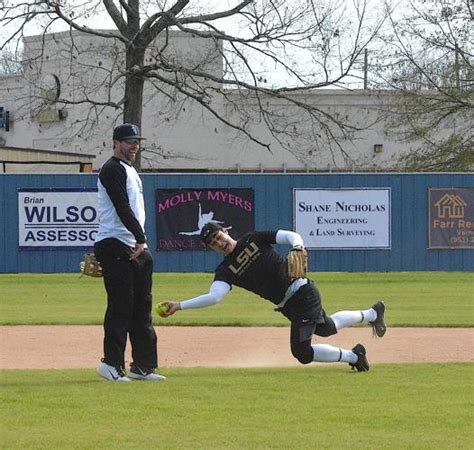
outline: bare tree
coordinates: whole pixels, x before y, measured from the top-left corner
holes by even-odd
[[[69,47],[58,50],[70,56],[71,68],[67,74],[72,85],[80,73],[87,81],[75,91],[74,99],[60,94],[53,100],[60,105],[90,103],[89,124],[97,122],[105,111],[119,111],[125,121],[141,125],[145,90],[147,102],[156,94],[168,99],[178,113],[186,102],[196,104],[220,122],[246,136],[250,140],[271,151],[271,142],[277,143],[303,161],[307,153],[318,152],[324,145],[344,153],[341,143],[368,124],[352,123],[329,112],[300,94],[322,87],[347,87],[358,78],[357,66],[361,55],[377,33],[384,18],[375,14],[371,0],[354,0],[350,5],[344,0],[251,0],[208,2],[184,0],[91,0],[87,2],[60,0],[4,0],[0,21],[0,26],[10,31],[0,50],[15,43],[26,34],[31,23],[40,23],[43,30],[42,38],[26,45],[37,45],[35,60],[24,61],[24,69],[40,73],[48,53],[45,43],[50,32],[60,22],[72,32]],[[207,42],[208,53],[181,59],[172,50],[173,29]],[[104,12],[117,29],[100,31],[87,25],[89,19]],[[74,31],[102,38],[102,48],[82,49]],[[266,126],[267,134],[261,136],[251,127],[256,117]],[[301,123],[311,133],[302,138]],[[280,106],[276,109],[268,105],[276,99]],[[230,114],[223,114],[223,103]],[[44,101],[40,91],[38,98]]]
[[[0,54],[0,74],[4,74],[6,75],[10,74],[14,74],[21,70],[21,62],[17,61],[14,53],[10,51],[6,50]]]
[[[386,132],[411,146],[411,151],[399,158],[399,167],[406,170],[449,171],[470,170],[474,168],[474,75],[473,62],[474,52],[472,28],[474,18],[471,0],[450,0],[439,2],[422,2],[418,0],[409,0],[403,6],[403,11],[393,9],[389,14],[389,26],[377,58],[373,59],[372,72],[379,75],[377,87],[393,88],[398,94],[389,108],[385,112]]]

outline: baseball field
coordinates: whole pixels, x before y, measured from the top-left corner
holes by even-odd
[[[326,340],[335,345],[365,344],[372,369],[366,373],[353,372],[344,364],[298,366],[289,355],[287,322],[267,302],[236,288],[221,304],[214,307],[180,313],[167,320],[156,317],[162,373],[168,377],[166,383],[109,383],[100,379],[94,371],[101,355],[101,325],[106,302],[101,280],[69,274],[22,274],[0,275],[1,391],[0,448],[77,449],[135,449],[266,448],[307,449],[382,448],[392,449],[473,448],[474,273],[331,273],[313,274],[319,285],[327,312],[371,306],[376,299],[383,298],[387,305],[387,335],[382,339],[372,339],[370,327],[358,327]],[[207,291],[212,274],[154,274],[154,300],[182,300]]]

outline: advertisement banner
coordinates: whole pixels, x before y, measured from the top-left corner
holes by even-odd
[[[23,249],[46,248],[56,249],[74,247],[92,247],[99,224],[97,209],[97,189],[70,188],[72,189],[19,189],[18,196],[19,242],[19,248]]]
[[[390,188],[364,188],[362,189],[294,189],[294,221],[295,229],[303,238],[307,248],[320,249],[390,249],[391,244],[390,209]]]
[[[205,246],[200,240],[200,231],[207,222],[215,222],[228,229],[229,234],[236,239],[245,233],[254,229],[254,190],[249,188],[237,188],[207,189],[192,188],[188,189],[156,189],[156,216],[157,238],[157,249],[165,251],[183,251],[204,250]]]
[[[432,249],[462,249],[460,248],[474,249],[474,189],[440,189],[429,189],[429,243],[428,247]]]

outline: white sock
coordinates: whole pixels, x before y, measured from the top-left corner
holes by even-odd
[[[377,314],[374,309],[370,308],[371,309],[360,311],[341,311],[337,312],[330,316],[334,322],[337,330],[344,328],[349,327],[362,322],[368,322],[376,320]]]
[[[312,345],[313,353],[313,361],[318,362],[340,362],[353,363],[357,362],[358,356],[354,354],[351,350],[347,350],[342,348],[332,346],[328,344],[316,344]]]

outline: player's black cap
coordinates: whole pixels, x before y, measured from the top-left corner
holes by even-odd
[[[125,123],[116,127],[113,132],[113,139],[115,140],[134,139],[138,139],[142,140],[146,138],[140,137],[140,130],[138,126],[134,124],[129,123]]]
[[[202,241],[207,245],[209,244],[217,233],[217,232],[221,230],[226,230],[223,227],[213,222],[208,222],[210,223],[205,224],[201,231],[200,236]]]

